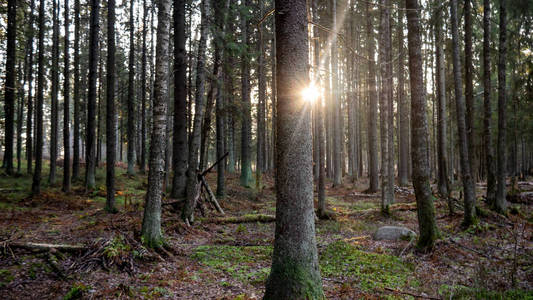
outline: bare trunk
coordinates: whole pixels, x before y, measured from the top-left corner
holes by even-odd
[[[129,14],[130,12],[130,18],[129,22],[130,28],[130,38],[129,61],[128,69],[129,73],[128,78],[128,88],[127,109],[127,160],[128,166],[127,173],[131,176],[135,174],[134,166],[135,160],[135,110],[134,77],[135,79],[134,60],[135,47],[134,40],[134,26],[133,9],[134,1],[132,0],[130,3]]]
[[[248,56],[244,54],[241,58],[241,86],[242,90],[241,93],[242,99],[241,138],[241,169],[240,182],[243,187],[250,187],[252,179],[251,162],[251,117],[250,86],[250,69]],[[242,43],[249,47],[250,43],[250,38],[248,33],[249,29],[248,11],[250,4],[250,0],[246,0],[244,3],[243,13],[241,15],[241,21]]]
[[[33,174],[32,189],[32,194],[37,196],[40,192],[40,187],[42,167],[43,133],[43,121],[44,79],[44,42],[45,20],[45,0],[41,0],[39,10],[39,26],[38,55],[38,69],[37,92],[37,101],[35,110],[36,114],[35,123],[36,126],[35,131],[35,151],[35,169]]]
[[[115,168],[116,146],[115,113],[115,0],[108,0],[107,31],[108,38],[107,41],[107,67],[106,112],[106,204],[105,209],[109,212],[116,212],[115,203]],[[133,100],[128,96],[128,101]]]
[[[16,34],[17,0],[8,0],[8,7],[7,41],[5,79],[5,103],[4,107],[5,111],[5,141],[4,162],[4,166],[7,174],[10,175],[14,174],[13,158],[14,136],[15,94],[16,96],[16,73],[15,69],[16,59]]]
[[[52,49],[51,81],[51,127],[50,150],[50,163],[49,182],[51,185],[55,184],[56,176],[56,166],[58,147],[58,103],[59,81],[59,23],[58,17],[59,11],[59,6],[56,0],[52,0],[53,20]]]
[[[64,147],[63,170],[63,191],[67,192],[70,191],[71,178],[70,177],[70,130],[69,126],[70,118],[70,77],[69,34],[69,4],[68,0],[65,0],[64,24],[65,28],[64,45],[64,88],[63,92],[64,96],[64,104],[63,127],[63,141]]]
[[[368,124],[368,143],[369,175],[370,183],[367,191],[370,193],[376,193],[379,187],[378,168],[377,128],[377,101],[378,103],[376,88],[374,53],[374,40],[372,22],[373,15],[372,17],[368,2],[365,2],[367,23],[367,39],[368,75],[369,77],[367,81],[369,107]]]
[[[74,85],[73,90],[74,112],[73,119],[74,117],[73,136],[73,152],[72,175],[72,181],[78,180],[79,174],[80,146],[80,122],[81,117],[80,112],[80,46],[80,0],[75,0],[74,19],[75,27],[74,31],[75,35],[74,44]]]

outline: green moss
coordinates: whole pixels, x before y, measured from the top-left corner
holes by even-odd
[[[80,283],[75,283],[63,298],[63,300],[79,299],[82,298],[84,292],[88,290],[90,288]]]
[[[320,256],[320,263],[322,275],[326,277],[347,277],[357,283],[363,291],[370,291],[386,287],[395,288],[401,288],[411,283],[409,281],[414,268],[411,264],[403,262],[397,257],[391,255],[372,253],[359,250],[355,247],[343,241],[339,241],[329,245]]]
[[[4,287],[12,281],[14,280],[14,277],[9,270],[5,269],[0,269],[0,288]]]
[[[216,246],[200,246],[195,249],[191,257],[201,264],[217,271],[229,274],[230,276],[243,282],[253,283],[260,283],[264,282],[271,268],[258,266],[257,263],[266,262],[270,260],[272,253],[272,246],[246,246],[244,247],[221,245]]]
[[[463,286],[458,286],[442,285],[439,289],[438,293],[445,299],[492,299],[497,300],[526,299],[533,300],[533,291],[516,290],[498,291],[493,291],[484,289],[474,288]]]
[[[277,263],[273,264],[271,273],[267,283],[264,299],[287,299],[291,298],[296,299],[325,299],[320,278],[320,274],[317,272],[310,271],[308,266],[306,266],[301,262],[295,262],[283,257]]]

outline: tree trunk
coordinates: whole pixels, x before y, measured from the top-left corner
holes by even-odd
[[[174,57],[175,61],[174,68],[174,125],[173,158],[173,172],[174,172],[171,196],[174,198],[184,198],[186,195],[186,175],[188,150],[187,137],[187,121],[186,74],[187,70],[185,46],[186,37],[185,36],[185,0],[176,0],[174,3]]]
[[[135,175],[134,165],[135,163],[135,107],[134,80],[135,76],[134,63],[135,46],[134,41],[134,25],[133,10],[134,0],[130,1],[130,6],[129,10],[130,16],[129,22],[130,28],[130,39],[129,60],[128,71],[129,69],[128,84],[127,115],[127,160],[128,164],[127,173],[131,176]]]
[[[161,219],[161,209],[162,187],[164,176],[163,172],[166,131],[168,91],[169,67],[170,10],[171,6],[171,0],[157,0],[157,5],[158,17],[157,34],[155,75],[154,88],[153,119],[149,164],[148,187],[146,198],[146,202],[141,233],[145,243],[150,247],[156,248],[162,246]]]
[[[264,299],[324,299],[323,295],[316,244],[314,220],[312,162],[312,140],[310,126],[310,104],[302,100],[299,92],[309,84],[308,71],[308,46],[306,0],[276,0],[276,13],[275,18],[276,26],[277,70],[276,76],[277,84],[277,134],[276,145],[278,149],[276,160],[276,227],[271,272],[266,284]]]
[[[390,22],[390,11],[389,7],[390,3],[388,0],[380,0],[380,34],[379,57],[381,73],[380,108],[381,131],[380,129],[381,137],[382,171],[381,209],[385,214],[389,214],[389,207],[394,201],[394,175],[393,171],[391,147],[392,143],[389,132],[393,130],[390,126],[389,118],[393,118],[390,112],[392,81],[392,74],[389,73],[392,55],[391,56]]]
[[[466,114],[466,120],[467,140],[469,151],[469,160],[472,179],[475,183],[476,177],[476,161],[474,148],[475,144],[474,111],[473,79],[472,47],[472,29],[471,0],[464,0],[464,21],[465,57],[465,92]]]
[[[16,73],[15,69],[16,59],[16,34],[17,0],[8,0],[8,13],[7,35],[6,64],[5,70],[6,74],[5,85],[5,103],[4,107],[5,111],[5,141],[4,162],[4,166],[7,174],[11,176],[14,172],[13,159],[14,135],[15,96],[16,94]]]
[[[64,45],[64,88],[63,92],[64,96],[64,104],[63,127],[63,141],[64,147],[63,170],[63,191],[68,192],[70,191],[70,180],[71,182],[70,173],[70,130],[69,126],[70,118],[70,60],[69,52],[70,48],[69,41],[69,4],[68,0],[65,0],[64,5],[64,24],[65,28]]]
[[[408,185],[409,175],[408,177],[409,154],[409,102],[404,92],[405,83],[404,72],[405,56],[404,41],[403,28],[404,10],[401,8],[398,12],[398,47],[399,51],[398,64],[398,95],[399,117],[399,150],[398,173],[398,184],[403,187]],[[402,1],[400,1],[399,6],[403,8]]]
[[[264,56],[265,56],[264,37],[264,27],[262,23],[259,27],[258,38],[259,39],[258,44],[258,94],[257,117],[257,143],[256,180],[258,181],[255,186],[260,186],[260,182],[261,174],[266,170],[265,161],[265,127],[266,87],[265,61]],[[264,15],[264,6],[263,1],[259,1],[260,11],[260,15]]]
[[[369,77],[367,81],[368,91],[369,110],[368,123],[368,141],[369,175],[370,183],[367,192],[372,193],[376,193],[379,187],[378,168],[377,128],[377,103],[376,80],[374,56],[375,49],[374,48],[374,40],[372,22],[373,17],[368,2],[365,1],[367,25],[367,37],[368,75]]]
[[[475,197],[474,182],[471,173],[469,158],[469,145],[467,141],[467,131],[465,117],[465,103],[462,87],[462,82],[461,67],[459,49],[457,10],[457,0],[451,0],[451,13],[452,31],[453,53],[453,65],[455,92],[456,108],[456,115],[459,140],[458,139],[459,146],[464,197],[464,204],[465,210],[463,224],[466,228],[475,222]]]
[[[86,169],[85,180],[85,187],[90,190],[95,188],[96,149],[95,144],[95,121],[96,117],[95,113],[96,107],[96,85],[99,50],[99,0],[91,0],[90,32],[89,33],[89,63],[88,86],[87,109],[86,143],[85,158]]]
[[[107,68],[106,111],[106,204],[105,209],[109,212],[116,213],[115,202],[115,170],[116,144],[115,115],[115,41],[115,0],[108,0],[107,31]],[[133,95],[128,95],[128,118],[129,116],[129,103],[132,99],[129,97]],[[128,139],[128,149],[130,143]],[[130,74],[130,81],[131,79],[131,72]]]
[[[446,98],[446,91],[445,78],[446,76],[444,50],[444,44],[442,28],[442,8],[437,8],[435,12],[436,23],[435,26],[436,53],[436,73],[437,95],[437,103],[438,108],[437,115],[437,133],[438,175],[437,177],[438,191],[441,197],[446,199],[450,199],[449,196],[450,189],[447,162],[447,135],[446,131],[447,127]],[[453,210],[454,204],[450,202],[448,206],[450,214],[453,214]]]
[[[418,247],[423,251],[431,250],[433,247],[438,235],[438,231],[436,225],[435,212],[432,193],[429,180],[429,163],[427,157],[427,138],[428,134],[426,110],[425,88],[422,76],[421,33],[419,5],[417,0],[406,0],[406,10],[408,30],[408,42],[409,64],[411,95],[411,117],[412,159],[413,173],[412,179],[415,192],[420,235],[418,242]]]
[[[58,147],[58,103],[59,81],[59,15],[59,6],[57,2],[58,0],[52,0],[53,20],[52,49],[52,55],[51,62],[52,60],[51,72],[51,127],[50,150],[50,161],[49,184],[55,184],[56,178],[56,167]]]
[[[500,0],[499,35],[499,46],[498,69],[498,115],[497,160],[497,184],[496,199],[494,207],[495,210],[504,213],[507,207],[506,194],[506,110],[506,58],[507,54],[506,27],[506,0]]]
[[[251,112],[250,89],[250,62],[247,54],[249,50],[246,50],[241,58],[241,73],[242,103],[241,110],[242,108],[241,129],[241,167],[240,184],[245,187],[250,187],[252,179],[251,162]],[[246,49],[250,46],[250,38],[248,33],[249,29],[248,10],[250,6],[250,0],[245,0],[243,6],[243,11],[241,15],[242,44],[246,45]]]
[[[34,7],[35,5],[34,0],[30,0],[30,13],[28,25],[28,71],[27,75],[28,89],[27,112],[26,121],[26,149],[27,169],[27,173],[32,174],[33,145],[32,136],[32,125],[33,103],[33,57],[34,53],[33,49],[34,27]]]
[[[80,0],[75,0],[75,4],[74,15],[75,19],[74,21],[75,25],[74,34],[75,32],[74,49],[74,89],[73,93],[74,107],[74,111],[73,142],[73,152],[72,175],[72,181],[78,180],[79,174],[80,146],[80,117],[81,119],[80,110],[80,41]]]
[[[183,219],[187,222],[192,223],[194,209],[196,205],[195,201],[197,189],[198,179],[197,175],[199,163],[199,156],[201,132],[201,126],[203,118],[204,108],[205,76],[206,42],[208,31],[208,24],[209,0],[202,0],[200,8],[201,12],[200,39],[198,47],[196,79],[195,102],[195,113],[192,133],[190,138],[189,149],[187,176],[186,194],[187,198],[183,211]]]
[[[146,44],[147,28],[147,9],[146,0],[143,0],[143,19],[142,42],[142,54],[141,87],[141,143],[140,164],[139,168],[141,173],[145,173],[146,155],[146,134],[147,130],[146,125],[146,81],[147,81],[146,77],[147,55],[146,56],[147,48]],[[177,72],[174,77],[178,76]],[[177,33],[178,29],[175,29]],[[186,101],[185,99],[182,101]]]
[[[40,0],[39,15],[39,31],[38,50],[39,48],[38,57],[38,69],[37,92],[37,101],[35,110],[36,114],[35,122],[36,127],[35,131],[35,151],[35,169],[33,174],[32,189],[32,194],[37,196],[40,192],[40,187],[42,167],[43,130],[43,121],[44,79],[44,51],[45,15],[45,0]]]
[[[333,132],[333,171],[334,178],[333,182],[334,186],[338,186],[342,184],[342,174],[343,170],[342,163],[342,151],[343,141],[341,141],[341,101],[339,93],[338,75],[337,38],[336,34],[338,29],[337,26],[337,0],[332,0],[332,27],[334,31],[332,37],[331,54],[332,76],[332,100]]]
[[[492,111],[491,104],[491,78],[490,45],[490,0],[484,0],[483,31],[484,29],[483,52],[483,69],[484,101],[484,126],[485,160],[487,176],[487,187],[486,198],[489,205],[494,206],[496,197],[496,178],[495,167],[494,148],[492,139],[491,126]]]

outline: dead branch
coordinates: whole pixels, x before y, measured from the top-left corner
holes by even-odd
[[[84,251],[88,249],[85,245],[56,244],[38,243],[26,242],[28,243],[16,242],[12,242],[10,243],[6,243],[6,247],[24,249],[34,251],[53,251],[55,250],[69,252],[75,252]]]
[[[255,214],[253,215],[249,215],[230,217],[224,217],[207,219],[208,224],[209,223],[221,224],[225,224],[232,223],[230,224],[249,223],[258,222],[265,223],[274,222],[275,220],[275,216],[269,215],[259,214]]]

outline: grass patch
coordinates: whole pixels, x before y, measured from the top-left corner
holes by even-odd
[[[381,290],[385,287],[395,288],[396,289],[404,287],[408,284],[417,286],[418,282],[409,282],[409,278],[413,276],[414,266],[408,263],[402,262],[398,257],[384,254],[371,253],[359,250],[350,244],[343,241],[339,241],[330,244],[320,256],[320,266],[323,277],[346,277],[357,283],[363,291]]]
[[[380,205],[380,204],[376,202],[364,201],[357,201],[352,205],[351,209],[356,211],[361,210],[374,209],[379,207]]]
[[[533,291],[516,290],[498,291],[493,291],[484,289],[474,288],[458,285],[459,286],[442,285],[439,289],[439,295],[446,299],[495,299],[493,300],[529,299],[529,300],[533,299]]]
[[[191,257],[202,265],[207,266],[217,271],[225,273],[229,275],[233,278],[243,282],[247,282],[252,284],[263,283],[266,279],[270,271],[269,267],[258,266],[257,264],[261,262],[270,262],[272,251],[272,246],[229,246],[225,245],[209,246],[198,246]]]
[[[90,288],[80,283],[74,283],[71,288],[63,298],[63,300],[80,299],[83,295],[83,293],[87,291]]]

